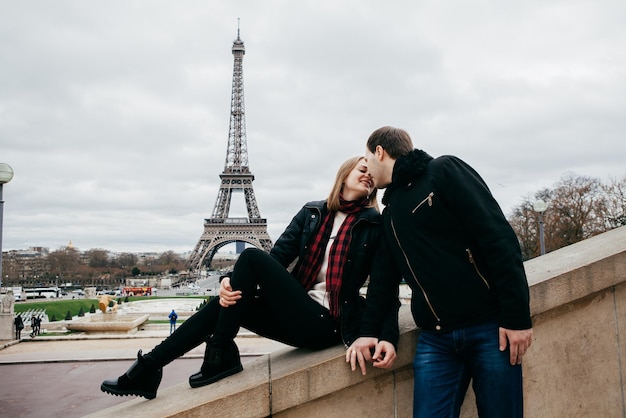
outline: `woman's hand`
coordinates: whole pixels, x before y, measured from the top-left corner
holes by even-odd
[[[366,366],[367,362],[371,362],[372,358],[371,354],[375,349],[379,339],[372,337],[359,337],[348,349],[346,353],[346,362],[350,363],[352,371],[356,371],[357,363],[361,370],[362,375],[366,375]]]
[[[238,300],[242,298],[240,290],[234,291],[233,290],[230,284],[230,277],[224,277],[220,284],[219,299],[219,303],[224,309],[237,303]]]
[[[359,337],[348,349],[346,353],[346,362],[350,363],[352,372],[356,370],[357,364],[360,368],[363,375],[366,375],[366,366],[367,362],[372,362],[374,367],[381,368],[390,368],[396,360],[396,353],[394,345],[389,342],[372,337]]]

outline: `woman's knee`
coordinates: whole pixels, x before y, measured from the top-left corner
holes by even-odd
[[[254,269],[262,263],[267,262],[268,258],[272,257],[264,251],[257,248],[245,248],[239,256],[234,268],[235,269],[241,269],[243,268]]]
[[[261,275],[259,273],[263,272],[267,269],[266,262],[269,255],[263,251],[256,248],[248,248],[241,253],[234,267],[231,279],[231,285],[234,288],[240,288],[246,284],[250,284],[257,281]]]
[[[257,248],[245,248],[241,253],[239,257],[239,259],[244,259],[248,260],[249,259],[254,260],[259,258],[260,257],[267,256],[268,254],[264,251]]]

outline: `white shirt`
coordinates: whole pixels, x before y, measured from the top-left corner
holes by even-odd
[[[330,310],[329,296],[326,290],[326,278],[330,249],[340,228],[348,214],[337,211],[334,219],[330,237],[326,247],[321,267],[316,279],[316,282],[308,293],[311,298]]]

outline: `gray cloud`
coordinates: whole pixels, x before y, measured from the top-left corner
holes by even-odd
[[[16,178],[4,187],[4,250],[41,245],[55,249],[71,240],[79,249],[104,248],[119,251],[192,250],[201,234],[203,219],[211,215],[226,154],[233,61],[230,49],[241,17],[241,36],[245,43],[244,73],[248,149],[256,197],[274,240],[304,201],[325,198],[338,165],[349,156],[362,154],[368,133],[384,124],[407,128],[417,146],[434,155],[455,154],[473,165],[484,177],[506,213],[527,195],[556,182],[566,171],[605,179],[624,176],[626,145],[620,137],[626,128],[626,55],[625,3],[617,1],[578,2],[408,2],[306,1],[250,1],[216,5],[194,0],[182,3],[43,1],[4,4],[0,22],[0,160],[13,166]]]

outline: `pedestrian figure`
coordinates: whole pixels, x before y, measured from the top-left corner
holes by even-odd
[[[14,320],[15,330],[16,340],[20,340],[21,338],[21,332],[24,327],[24,324],[22,319],[21,314],[18,314],[16,318]]]
[[[37,320],[34,314],[33,314],[30,321],[31,325],[31,330],[30,337],[33,338],[35,337],[36,333],[36,328]]]
[[[35,335],[39,335],[40,334],[40,330],[42,319],[40,316],[37,316],[35,319]]]
[[[178,316],[174,309],[173,308],[170,314],[169,313],[170,325],[170,334],[171,334],[175,331],[176,327],[176,323]]]

